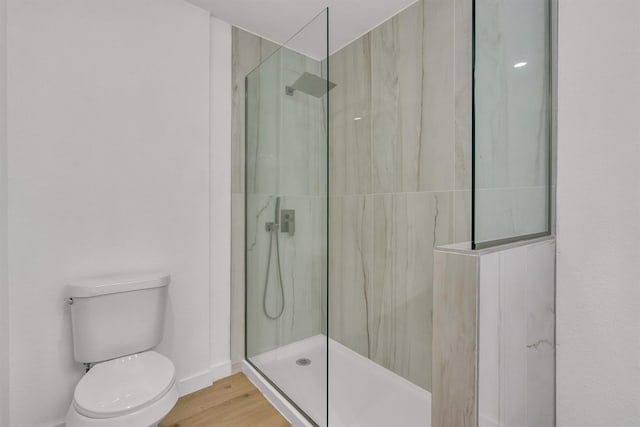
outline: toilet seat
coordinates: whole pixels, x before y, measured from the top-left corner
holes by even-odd
[[[155,426],[169,413],[176,403],[178,399],[178,392],[177,387],[174,382],[174,385],[166,394],[147,406],[143,407],[137,411],[120,416],[111,418],[91,418],[78,413],[73,403],[70,406],[65,419],[65,427],[144,427]]]
[[[98,419],[120,417],[138,411],[160,399],[175,386],[175,368],[172,362],[164,356],[153,351],[148,351],[96,364],[82,379],[75,388],[73,406],[79,414],[89,418]]]

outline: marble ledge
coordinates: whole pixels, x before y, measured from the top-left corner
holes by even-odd
[[[470,241],[444,245],[441,245],[434,248],[435,252],[453,253],[470,256],[479,256],[508,250],[524,246],[534,245],[549,242],[555,242],[555,235],[550,235],[532,239],[528,239],[481,249],[471,249],[471,243]]]

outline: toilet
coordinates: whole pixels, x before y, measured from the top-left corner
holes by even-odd
[[[178,399],[174,365],[168,358],[152,350],[161,342],[163,332],[167,294],[170,276],[164,273],[146,273],[103,277],[80,281],[69,285],[68,291],[72,322],[74,359],[90,368],[76,386],[72,402],[67,413],[66,427],[145,427],[154,426],[168,414]]]

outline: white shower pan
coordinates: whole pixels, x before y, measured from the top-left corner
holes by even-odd
[[[391,426],[416,427],[431,427],[431,394],[400,376],[386,369],[335,341],[329,339],[329,427],[387,427]],[[285,393],[321,427],[327,427],[327,377],[327,338],[322,334],[252,357],[252,363]],[[260,389],[271,403],[280,410],[294,426],[309,426],[313,425],[245,360],[242,370]],[[305,365],[305,359],[311,362]]]

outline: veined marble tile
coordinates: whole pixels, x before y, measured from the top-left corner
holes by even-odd
[[[282,320],[282,333],[279,345],[283,345],[319,334],[322,329],[322,310],[323,270],[326,270],[326,254],[323,250],[323,241],[327,239],[323,231],[327,213],[324,209],[324,199],[317,196],[283,196],[281,200],[281,209],[294,209],[296,217],[296,227],[294,236],[279,231],[280,258],[286,302]],[[272,268],[277,266],[275,257],[272,261]],[[277,289],[273,287],[270,291]]]
[[[370,347],[370,359],[408,379],[423,388],[431,391],[431,353],[433,290],[432,276],[433,249],[436,245],[449,243],[453,236],[451,193],[406,193],[393,195],[373,195],[373,279],[370,286],[368,302]]]
[[[231,220],[231,358],[232,362],[238,362],[244,359],[244,329],[245,325],[244,320],[244,247],[244,194],[232,193]]]
[[[329,200],[330,219],[329,224],[329,333],[330,337],[364,356],[369,358],[370,327],[369,323],[368,302],[372,277],[372,197],[360,195],[333,196]]]
[[[500,292],[498,296],[499,306],[497,307],[500,318],[499,338],[497,342],[487,342],[480,337],[481,346],[499,345],[500,370],[498,378],[487,378],[488,381],[497,381],[500,385],[500,420],[506,425],[526,425],[526,393],[522,385],[526,384],[527,369],[526,358],[521,357],[527,347],[526,331],[522,331],[522,320],[528,314],[525,288],[523,284],[527,270],[527,262],[526,257],[516,255],[522,251],[517,248],[510,251],[500,252],[496,254],[500,259],[499,270],[500,277],[499,288]],[[481,288],[480,293],[480,313],[482,313],[484,296]],[[484,264],[481,256],[481,266],[480,287],[484,282],[482,275]],[[479,375],[482,375],[482,365],[479,365]]]
[[[329,252],[329,220],[328,197],[325,196],[319,197],[320,210],[323,214],[319,230],[316,230],[319,234],[318,238],[320,242],[320,256],[316,256],[313,260],[314,264],[320,264],[320,268],[316,265],[313,267],[315,271],[320,270],[320,309],[321,313],[320,318],[320,329],[322,334],[329,336],[328,290],[329,286],[328,279],[329,281],[328,263],[330,259]]]
[[[454,94],[454,86],[458,80],[454,74],[454,26],[455,10],[453,2],[429,0],[417,3],[371,32],[372,152],[373,159],[372,182],[374,193],[405,191],[444,191],[453,189],[456,172],[455,167],[459,167],[461,176],[468,175],[469,147],[463,147],[465,121],[470,129],[470,82]],[[456,126],[458,127],[460,146],[456,148],[454,143]],[[470,75],[470,59],[460,65]],[[462,108],[460,112],[454,112],[454,108]],[[464,104],[465,95],[469,105]],[[466,128],[466,139],[470,133]]]
[[[488,254],[482,258],[480,270],[481,295],[480,295],[478,319],[478,334],[480,341],[478,359],[479,363],[478,372],[478,427],[495,427],[500,426],[500,407],[501,391],[500,374],[501,352],[499,343],[501,342],[501,309],[503,302],[500,297],[500,254]]]
[[[325,199],[317,196],[281,196],[280,201],[280,209],[294,209],[296,216],[296,230],[294,236],[278,231],[278,236],[265,230],[265,222],[274,220],[275,196],[249,195],[247,201],[248,205],[247,242],[247,314],[248,354],[252,356],[321,333],[323,277],[322,270],[326,270],[326,259],[322,241],[327,238],[323,233],[322,223],[326,222]],[[269,319],[264,312],[265,306],[270,316],[276,316],[284,303],[284,311],[279,319]],[[284,295],[283,302],[279,286],[281,276]],[[268,284],[265,292],[267,271],[269,271]],[[279,255],[280,269],[278,269],[278,248],[279,244]],[[271,244],[271,257],[269,257],[269,248]]]
[[[246,200],[246,283],[246,310],[247,356],[253,356],[277,347],[280,340],[281,321],[267,320],[263,312],[263,304],[264,286],[267,266],[270,234],[265,231],[265,222],[274,220],[275,197],[264,195],[248,194]],[[267,292],[266,306],[272,309],[271,313],[275,314],[283,302],[277,290],[277,268],[270,268],[269,280],[271,292]]]
[[[478,0],[476,4],[476,125],[477,185],[481,188],[527,186],[542,186],[548,184],[549,152],[549,108],[548,101],[549,83],[548,18],[547,1],[541,0],[514,3],[506,0]],[[515,63],[526,62],[525,66],[514,68]]]
[[[462,194],[449,193],[455,186],[456,175],[469,180],[468,151],[456,152],[456,137],[461,146],[470,133],[463,134],[464,119],[470,125],[470,82],[463,82],[464,71],[454,75],[454,37],[471,29],[461,25],[457,34],[453,22],[470,18],[470,7],[457,11],[453,1],[427,0],[417,3],[331,57],[331,80],[339,84],[330,94],[330,183],[331,195],[360,194],[374,196],[351,200],[332,196],[330,221],[331,232],[330,265],[330,291],[339,285],[338,296],[330,292],[330,328],[343,328],[335,333],[344,344],[421,386],[430,390],[431,336],[432,275],[431,264],[434,237],[439,245],[459,239],[469,240],[470,204]],[[359,200],[371,211],[372,218],[359,222],[373,221],[369,237],[358,235],[356,242],[353,233],[335,233],[358,218],[344,204],[352,204]],[[349,256],[361,257],[355,247],[364,243],[372,258],[365,268]],[[460,64],[470,73],[470,59]],[[362,276],[357,280],[344,280],[341,276]],[[454,234],[456,221],[460,223],[459,234]],[[439,193],[416,193],[443,189]],[[346,257],[340,251],[350,247]],[[455,167],[468,169],[456,173]],[[469,105],[463,105],[466,95]],[[456,108],[468,109],[457,113]]]
[[[232,193],[240,193],[244,191],[244,157],[245,123],[245,76],[251,71],[263,60],[277,49],[277,45],[233,26],[232,31]]]
[[[326,97],[318,98],[297,90],[291,95],[285,94],[285,87],[293,84],[305,71],[321,77],[322,72],[321,63],[305,57],[299,53],[286,49],[282,49],[282,71],[283,83],[281,88],[281,106],[279,151],[279,192],[283,194],[302,195],[321,195],[326,193],[326,167],[327,145],[325,129],[325,109]]]
[[[433,353],[432,372],[433,376],[432,399],[432,426],[475,427],[477,414],[476,374],[477,340],[476,330],[477,326],[477,294],[476,289],[478,278],[477,257],[455,253],[435,251],[434,262],[433,331]]]
[[[320,151],[326,144],[326,139],[319,134],[324,131],[323,109],[319,108],[320,101],[299,95],[297,99],[285,95],[286,78],[293,78],[292,72],[320,72],[320,65],[283,48],[250,73],[249,100],[247,135],[249,151],[247,155],[249,186],[247,225],[247,294],[249,355],[256,354],[322,332],[321,294],[326,267],[326,233],[326,213],[324,201],[319,195],[323,190],[326,173],[322,157],[326,156],[326,151]],[[282,278],[285,295],[285,309],[281,318],[274,320],[267,319],[263,312],[264,282],[267,269],[270,234],[265,231],[264,222],[273,220],[275,195],[284,193],[296,195],[281,198],[281,209],[292,208],[296,210],[297,231],[293,237],[279,232]],[[234,69],[236,84],[234,114],[236,118],[234,139],[236,171],[244,169],[242,155],[244,120],[244,101],[240,87],[244,88],[244,64],[254,60],[253,66],[258,65],[259,59],[272,53],[269,43],[236,29],[236,60]],[[275,314],[282,303],[279,292],[275,241],[273,241],[266,306]],[[239,302],[244,290],[243,276],[239,270],[234,274],[234,318],[242,317],[244,305]],[[234,225],[238,230],[243,227],[243,212],[236,212]],[[234,356],[240,358],[242,343],[234,342]],[[244,333],[236,328],[233,335],[235,341],[241,340]],[[235,259],[245,260],[240,248]],[[238,239],[239,232],[234,234],[234,240]],[[234,247],[245,248],[236,242]],[[319,135],[313,140],[311,135]]]
[[[282,72],[282,62],[283,50],[278,50],[247,76],[246,151],[246,186],[247,192],[255,194],[275,194],[279,191],[280,145],[282,130],[281,122],[282,116],[283,93],[284,88]]]
[[[244,219],[244,211],[245,135],[245,76],[267,57],[277,49],[277,45],[234,27],[232,31],[232,168],[232,246],[231,297],[232,310],[231,355],[232,362],[240,362],[244,357]]]
[[[369,194],[371,190],[371,128],[372,124],[371,109],[371,77],[370,36],[367,34],[331,56],[329,63],[329,79],[336,84],[329,94],[330,117],[329,126],[330,139],[329,145],[330,187],[331,195],[360,194]]]
[[[476,190],[476,241],[481,242],[495,240],[517,236],[540,233],[548,230],[548,197],[549,187],[527,187],[525,188],[483,189]]]
[[[554,427],[554,366],[555,352],[554,333],[555,315],[554,311],[555,285],[555,244],[552,239],[542,241],[480,256],[479,335],[479,419],[481,427],[498,425],[536,427]]]
[[[422,131],[421,149],[419,155],[420,164],[419,173],[420,190],[448,191],[454,189],[455,170],[454,149],[455,131],[454,110],[455,106],[454,87],[454,13],[454,1],[424,0],[423,76]]]
[[[527,399],[528,412],[527,427],[542,426],[554,427],[555,423],[555,267],[555,258],[556,248],[555,241],[548,241],[523,248],[528,261],[526,274],[528,310],[530,314],[527,319]]]
[[[455,243],[464,242],[469,242],[472,240],[471,231],[471,223],[472,219],[471,214],[472,209],[471,208],[471,190],[454,191],[454,206],[455,226],[454,241]]]
[[[455,190],[471,190],[472,140],[471,136],[472,130],[472,32],[472,0],[455,0],[455,166]]]
[[[422,144],[426,143],[423,139],[422,107],[424,92],[422,55],[424,31],[423,20],[423,3],[419,2],[375,29],[371,33],[371,69],[372,137],[372,187],[374,193],[385,193],[405,191],[418,191],[420,179],[419,174]]]

